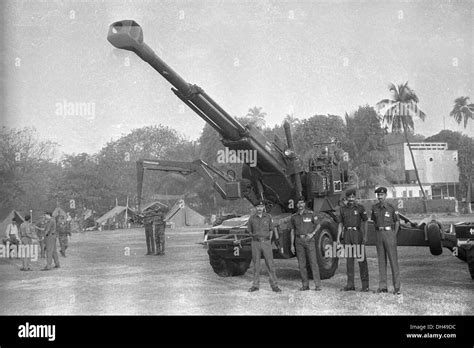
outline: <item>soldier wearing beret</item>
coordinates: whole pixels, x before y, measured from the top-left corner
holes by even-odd
[[[399,271],[397,251],[397,236],[399,228],[399,220],[398,213],[392,205],[385,201],[387,194],[387,188],[383,187],[378,187],[375,191],[379,202],[372,206],[371,219],[374,221],[376,233],[376,245],[379,268],[379,284],[378,293],[387,293],[387,255],[390,263],[394,288],[394,294],[400,294],[400,286]]]
[[[337,240],[338,245],[343,234],[343,243],[351,247],[345,248],[350,254],[360,250],[361,255],[346,255],[347,261],[347,285],[341,291],[355,291],[354,276],[354,259],[357,258],[359,262],[359,267],[362,285],[362,292],[369,292],[369,278],[368,267],[365,249],[365,245],[367,241],[367,226],[368,216],[364,206],[355,201],[356,189],[348,189],[345,194],[347,201],[346,205],[341,206],[340,213]]]
[[[317,261],[316,248],[314,237],[321,226],[317,221],[318,218],[314,215],[313,211],[306,209],[305,197],[300,197],[297,202],[298,212],[291,216],[290,225],[291,229],[290,233],[291,237],[291,252],[296,254],[298,260],[299,268],[302,280],[302,287],[298,290],[305,291],[309,290],[309,282],[307,270],[307,263],[309,262],[312,272],[315,285],[315,291],[321,291],[321,284],[319,268]]]
[[[251,234],[252,238],[251,246],[252,250],[252,259],[254,267],[253,285],[249,290],[249,292],[259,291],[260,275],[260,265],[261,255],[263,254],[269,275],[269,280],[271,287],[274,292],[281,292],[280,288],[278,287],[273,256],[271,241],[273,233],[275,233],[275,237],[278,241],[279,238],[277,229],[274,227],[271,215],[267,214],[265,211],[265,204],[263,200],[259,200],[256,205],[256,213],[250,216],[247,225],[247,232]]]

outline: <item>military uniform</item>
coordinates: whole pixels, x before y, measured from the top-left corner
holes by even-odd
[[[316,246],[314,238],[315,234],[314,232],[317,226],[317,217],[315,217],[313,211],[305,209],[302,214],[296,213],[291,216],[290,223],[290,227],[294,230],[295,236],[295,248],[302,280],[302,290],[306,290],[309,289],[309,282],[307,270],[307,262],[308,260],[311,268],[316,289],[320,288],[321,284],[319,268],[317,261],[316,250]]]
[[[164,255],[165,253],[165,232],[166,224],[164,220],[164,215],[163,213],[159,213],[158,215],[154,217],[153,222],[154,235],[156,244],[156,254],[154,255]]]
[[[146,255],[150,255],[155,253],[155,244],[153,230],[153,220],[150,218],[146,218],[144,222],[145,233],[146,237],[147,253]]]
[[[56,222],[54,218],[50,218],[46,225],[44,233],[45,233],[46,255],[47,260],[47,264],[44,270],[50,270],[52,267],[52,262],[54,258],[55,268],[59,268],[60,267],[58,255],[57,250],[57,239]]]
[[[61,221],[63,222],[59,222],[57,226],[59,243],[60,245],[60,252],[62,256],[66,257],[66,250],[68,247],[68,235],[71,235],[69,224],[67,222]]]
[[[271,215],[263,212],[261,217],[256,214],[251,215],[248,221],[247,230],[252,236],[251,249],[252,247],[252,259],[254,267],[253,285],[251,289],[258,290],[260,283],[260,265],[261,255],[263,255],[269,275],[269,281],[271,286],[274,291],[280,291],[278,288],[272,249],[270,237],[274,227]]]
[[[398,214],[394,207],[387,202],[378,202],[372,206],[371,219],[375,222],[376,236],[376,245],[379,268],[379,291],[387,292],[387,255],[390,262],[393,284],[396,292],[400,289],[399,269],[398,265],[397,246],[397,238],[395,229],[395,225],[399,220]],[[386,189],[382,188],[375,193],[386,193]]]
[[[33,225],[30,221],[24,221],[20,226],[19,232],[20,236],[21,244],[23,245],[27,245],[31,246],[28,248],[31,248],[32,243],[32,239],[34,239],[34,229],[35,229]],[[31,270],[30,265],[30,257],[28,257],[32,255],[23,255],[22,260],[22,266],[21,270],[28,271],[26,270]]]
[[[356,249],[360,246],[363,250],[363,260],[358,262],[359,263],[359,267],[363,291],[367,291],[369,287],[369,277],[367,259],[365,250],[365,246],[363,242],[363,234],[361,228],[362,222],[368,221],[368,215],[363,205],[357,203],[347,204],[341,207],[339,221],[341,223],[344,230],[343,244],[352,246],[344,249],[353,251],[362,249]],[[355,286],[354,282],[355,274],[354,265],[355,255],[351,255],[354,257],[347,257],[347,286],[343,290],[354,290]]]

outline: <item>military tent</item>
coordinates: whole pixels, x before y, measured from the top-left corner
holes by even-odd
[[[116,206],[96,220],[96,221],[99,226],[108,227],[108,229],[115,228],[124,228],[128,225],[126,220],[130,218],[134,213],[130,208],[122,206]]]
[[[142,212],[153,211],[158,209],[159,208],[165,208],[166,210],[168,209],[168,205],[158,201],[154,201],[147,204],[142,207]]]
[[[0,215],[0,241],[7,235],[5,235],[7,227],[11,222],[14,217],[18,220],[17,221],[18,228],[23,221],[24,223],[24,219],[20,213],[15,210],[12,210],[8,213],[4,213]]]
[[[173,227],[192,226],[199,225],[203,225],[205,222],[205,217],[201,215],[186,205],[183,200],[179,200],[170,210],[165,217],[165,221]]]

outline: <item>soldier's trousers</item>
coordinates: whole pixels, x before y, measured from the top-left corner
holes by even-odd
[[[387,289],[387,255],[390,263],[392,274],[393,285],[395,289],[400,289],[399,268],[398,264],[397,247],[397,239],[394,230],[376,230],[376,246],[378,259],[379,271],[379,289]]]
[[[32,255],[31,256],[31,249],[28,251],[30,254],[28,255],[22,255],[22,268],[25,269],[29,269],[30,267],[30,259]],[[32,248],[32,239],[28,237],[22,237],[21,240],[22,245],[27,245],[28,247],[28,248]]]
[[[47,268],[51,268],[53,259],[56,266],[60,266],[59,261],[57,250],[57,235],[55,234],[49,234],[49,235],[45,237],[47,265],[46,266]]]
[[[46,255],[46,242],[44,238],[43,239],[39,241],[40,255],[41,258],[44,258]]]
[[[153,230],[152,226],[145,226],[146,241],[147,249],[147,253],[152,254],[150,253],[155,253],[155,243],[153,234]]]
[[[251,241],[252,253],[252,259],[254,267],[253,286],[259,288],[260,284],[260,267],[261,255],[263,255],[268,272],[269,276],[269,281],[272,288],[277,286],[277,281],[274,262],[273,258],[273,254],[270,240],[266,240],[262,241]]]
[[[320,287],[321,285],[320,275],[318,263],[317,264],[316,247],[314,237],[310,239],[300,237],[296,236],[295,245],[296,254],[298,261],[303,287],[309,287],[309,282],[307,270],[307,261],[309,261],[313,276],[313,280],[316,287]]]
[[[68,235],[66,234],[59,234],[58,239],[59,239],[60,249],[62,253],[66,253],[65,252],[68,247]]]
[[[362,253],[362,255],[346,255],[347,269],[347,287],[355,287],[354,281],[355,275],[355,271],[354,262],[356,258],[359,260],[363,255],[363,260],[358,262],[359,266],[362,288],[364,289],[369,287],[369,277],[368,268],[365,245],[362,244],[363,239],[363,235],[361,230],[348,230],[346,229],[344,233],[344,240],[345,250],[349,250],[352,254],[354,251]]]
[[[155,235],[156,249],[156,253],[164,253],[165,251],[165,227],[163,226],[155,226]]]

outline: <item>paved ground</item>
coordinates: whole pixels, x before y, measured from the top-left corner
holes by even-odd
[[[261,291],[252,294],[246,291],[251,284],[251,270],[241,277],[222,278],[214,274],[208,262],[206,250],[199,243],[202,238],[202,229],[190,229],[167,231],[167,256],[144,256],[145,248],[144,233],[142,229],[79,233],[73,235],[67,258],[61,258],[61,268],[50,272],[38,271],[46,262],[42,259],[35,263],[33,272],[20,272],[20,259],[0,259],[0,315],[98,315],[102,314],[171,315],[179,314],[202,315],[220,314],[311,315],[373,315],[401,315],[414,314],[445,315],[474,315],[474,286],[465,263],[450,255],[446,248],[442,256],[435,257],[430,254],[428,248],[399,247],[402,287],[403,295],[398,297],[391,294],[343,293],[338,290],[345,284],[345,260],[340,261],[340,266],[334,277],[323,281],[323,291],[299,293],[300,280],[296,260],[276,260],[277,272],[283,292],[279,294],[271,293],[266,275],[262,276]],[[378,274],[375,247],[368,247],[368,259],[372,290],[377,288]]]

